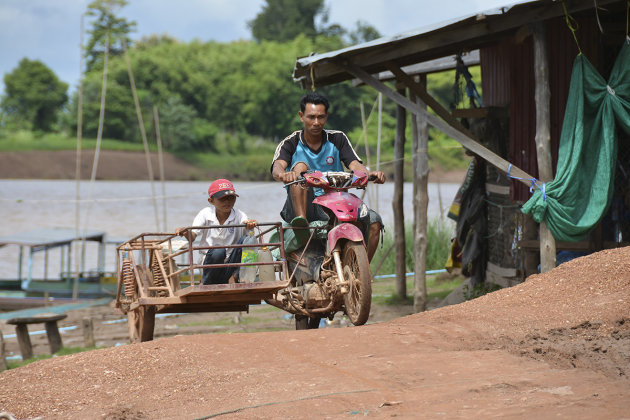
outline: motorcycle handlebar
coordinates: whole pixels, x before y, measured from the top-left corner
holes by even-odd
[[[294,184],[304,183],[308,180],[302,175],[300,175],[296,180],[288,183],[284,184],[285,187],[287,187]],[[369,175],[368,177],[368,181],[372,182],[377,180],[379,178],[375,175]],[[347,181],[351,183],[351,180]]]

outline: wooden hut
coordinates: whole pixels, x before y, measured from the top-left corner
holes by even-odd
[[[557,167],[560,135],[565,113],[573,63],[580,51],[606,80],[623,43],[628,41],[628,2],[624,0],[517,1],[511,5],[429,28],[380,39],[340,50],[297,59],[293,77],[308,89],[352,79],[357,79],[381,92],[417,118],[417,148],[426,147],[426,138],[422,138],[422,123],[428,123],[455,139],[485,162],[484,198],[487,229],[484,235],[484,279],[506,287],[522,281],[530,274],[551,269],[562,251],[592,252],[606,248],[627,245],[630,238],[630,225],[624,213],[630,214],[630,137],[618,129],[618,157],[613,202],[599,223],[580,241],[556,242],[544,223],[539,224],[520,211],[520,206],[530,198],[530,180],[552,181]],[[442,108],[427,92],[422,82],[404,71],[411,66],[476,50],[479,54],[482,78],[483,108],[450,111]],[[424,225],[424,231],[416,229],[416,310],[423,310],[423,273],[426,244],[426,197],[419,193],[414,199],[416,225]],[[427,162],[414,162],[415,183],[419,190],[426,189]],[[398,88],[391,88],[380,80],[386,70],[395,76]],[[440,117],[427,113],[427,104]],[[477,130],[468,130],[472,121]]]

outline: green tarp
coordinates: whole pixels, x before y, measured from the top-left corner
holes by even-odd
[[[544,220],[557,241],[580,241],[599,222],[609,206],[614,189],[614,179],[617,154],[616,124],[630,134],[630,45],[627,41],[622,47],[607,83],[590,62],[581,53],[574,61],[570,90],[560,139],[558,164],[554,180],[544,186],[544,193],[539,187],[522,208],[522,213],[531,214],[538,223]]]

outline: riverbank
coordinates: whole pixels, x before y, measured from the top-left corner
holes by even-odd
[[[76,179],[76,151],[69,150],[59,151],[34,151],[0,152],[0,179]],[[146,155],[142,152],[107,150],[102,150],[99,154],[99,160],[95,179],[102,180],[145,180],[149,178]],[[164,153],[163,157],[164,165],[164,179],[172,181],[197,180],[205,180],[228,176],[234,179],[268,181],[272,179],[250,179],[245,174],[239,175],[239,171],[234,170],[234,174],[227,175],[221,171],[211,168],[204,168],[193,165],[169,153]],[[429,182],[460,183],[464,178],[465,170],[446,171],[434,170],[429,174]],[[81,167],[81,178],[85,180],[91,177],[94,158],[94,150],[82,152]],[[155,179],[160,179],[158,153],[151,153],[151,165],[153,173]],[[272,156],[268,156],[270,164]]]

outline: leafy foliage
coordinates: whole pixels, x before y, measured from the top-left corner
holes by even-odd
[[[68,100],[67,94],[68,84],[59,80],[52,70],[39,60],[30,60],[24,57],[19,63],[16,69],[4,76],[5,89],[6,93],[1,102],[5,123],[16,128],[50,131],[57,119],[57,115]]]
[[[111,56],[121,55],[126,47],[131,41],[128,34],[134,30],[136,23],[117,16],[116,12],[129,3],[125,0],[93,0],[88,6],[86,15],[95,18],[92,24],[92,28],[88,31],[89,37],[85,52],[87,62],[86,66],[89,71],[101,65],[104,51],[108,49]]]
[[[319,34],[315,23],[318,16],[323,14],[323,20],[327,21],[327,15],[324,6],[324,0],[266,0],[266,4],[253,20],[247,23],[252,32],[252,36],[258,41],[272,41],[285,42],[293,40],[297,36],[302,35],[312,38]]]

